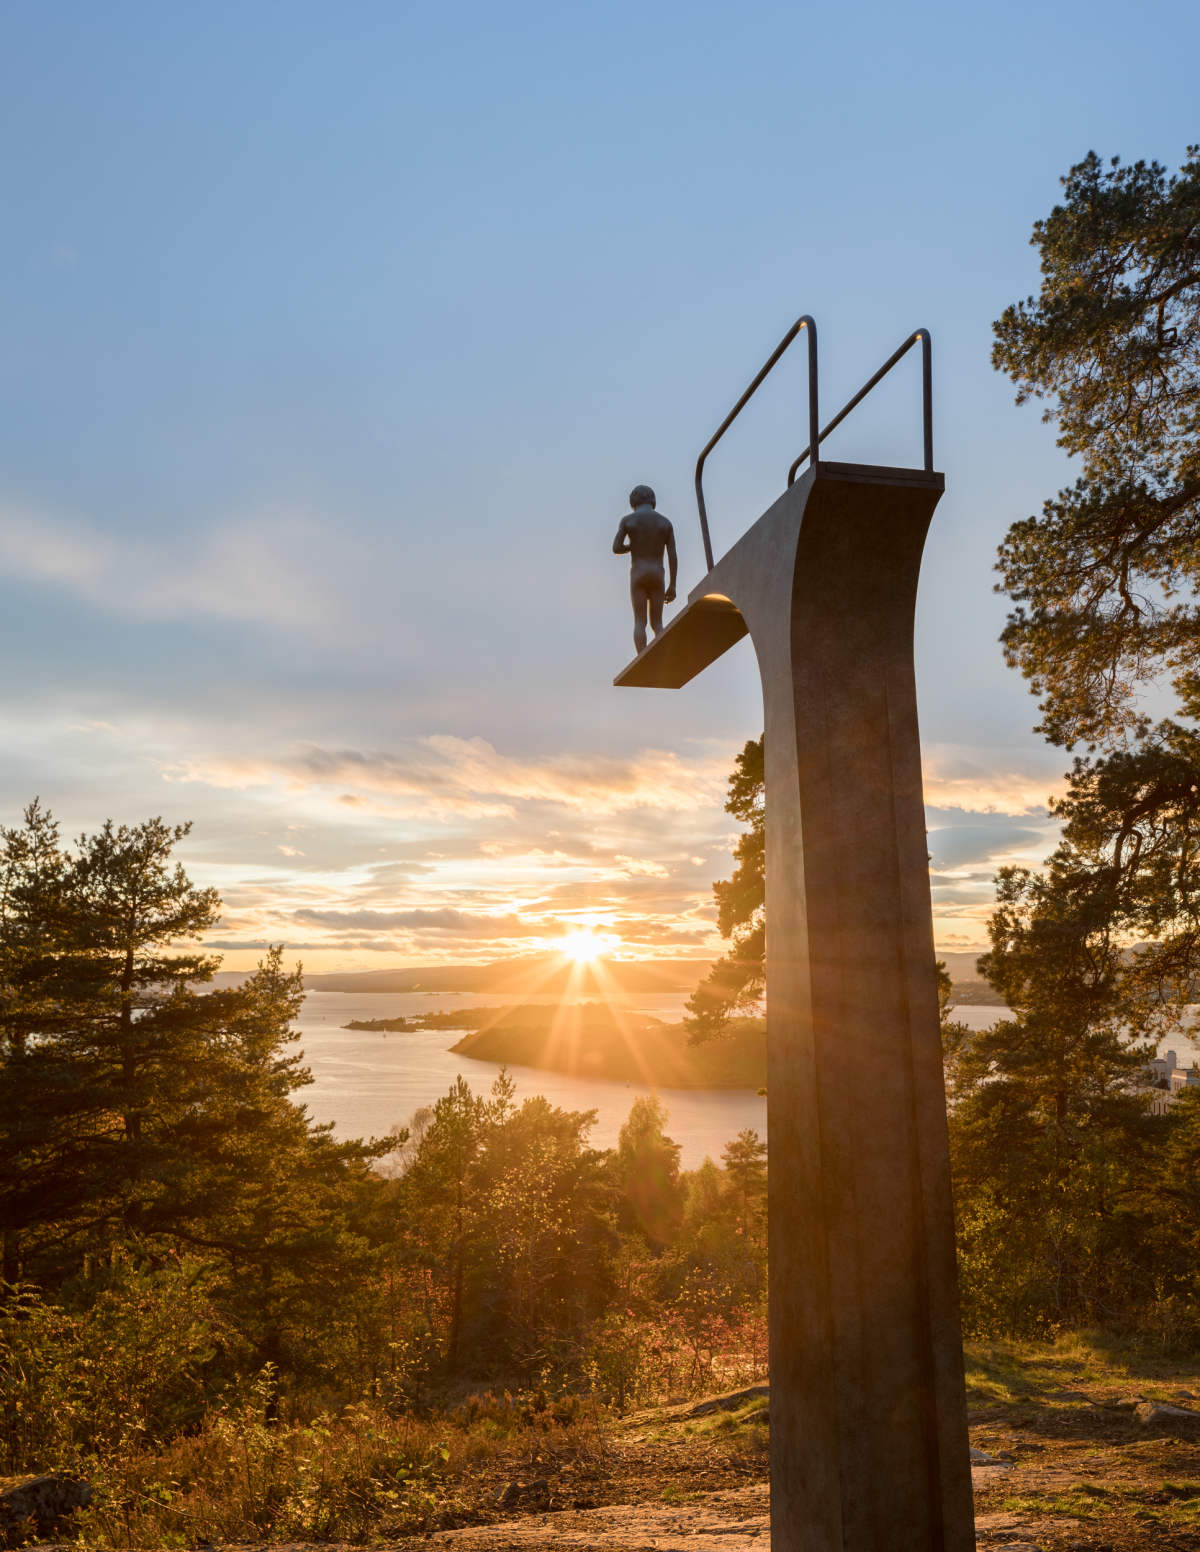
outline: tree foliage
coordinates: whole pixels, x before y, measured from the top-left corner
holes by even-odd
[[[1154,1117],[1147,1104],[1145,1064],[1163,1035],[1179,1025],[1200,971],[1197,856],[1200,839],[1200,740],[1181,720],[1151,726],[1138,697],[1151,681],[1169,678],[1185,719],[1200,715],[1200,153],[1193,146],[1174,177],[1156,163],[1085,158],[1065,177],[1063,200],[1032,232],[1043,268],[1040,294],[1008,308],[995,326],[994,364],[1018,384],[1018,402],[1038,397],[1082,474],[1036,515],[1013,524],[999,553],[1003,583],[1014,603],[1003,638],[1006,654],[1041,697],[1042,731],[1051,742],[1104,748],[1074,762],[1065,796],[1052,806],[1063,839],[1042,873],[1004,869],[982,970],[1012,1010],[1012,1017],[960,1043],[952,1054],[951,1132],[959,1202],[964,1289],[969,1318],[982,1330],[1083,1322],[1143,1324],[1163,1296],[1179,1312],[1180,1247],[1194,1231],[1183,1217],[1174,1236],[1163,1236],[1163,1159],[1191,1147],[1195,1106],[1189,1099]]]
[[[173,856],[187,827],[108,824],[66,846],[51,815],[34,802],[20,825],[0,831],[0,1213],[5,1230],[0,1306],[49,1310],[38,1330],[65,1354],[100,1329],[86,1315],[136,1298],[149,1311],[185,1266],[211,1312],[211,1341],[188,1347],[189,1375],[210,1394],[256,1364],[292,1390],[331,1375],[387,1384],[406,1396],[466,1372],[535,1373],[549,1361],[580,1367],[624,1267],[686,1266],[699,1278],[720,1263],[724,1314],[761,1301],[763,1163],[757,1138],[742,1136],[705,1192],[688,1185],[660,1102],[637,1099],[613,1151],[588,1145],[595,1113],[563,1111],[537,1096],[518,1105],[506,1074],[481,1098],[461,1078],[435,1106],[383,1142],[342,1141],[311,1119],[296,1097],[310,1080],[294,1042],[304,985],[275,949],[240,986],[209,989],[215,963],[196,942],[219,918],[215,893],[195,888]],[[683,1297],[676,1280],[642,1271],[639,1320]],[[372,1167],[392,1153],[391,1173]],[[157,1400],[160,1425],[174,1426]]]
[[[463,1081],[384,1142],[340,1141],[297,1100],[310,1079],[294,1042],[303,982],[274,949],[240,985],[211,989],[214,961],[197,944],[219,917],[216,894],[194,887],[173,856],[187,827],[107,824],[67,846],[50,814],[35,802],[19,825],[0,831],[0,1222],[5,1232],[0,1294],[0,1472],[65,1467],[89,1478],[96,1494],[85,1535],[93,1546],[203,1541],[218,1524],[246,1532],[360,1537],[404,1502],[424,1526],[434,1513],[440,1442],[409,1451],[415,1412],[497,1381],[503,1395],[471,1396],[453,1415],[479,1416],[487,1427],[552,1429],[583,1414],[578,1389],[615,1404],[762,1376],[765,1370],[765,1148],[749,1131],[730,1144],[723,1163],[685,1173],[661,1103],[638,1098],[613,1150],[589,1146],[595,1112],[560,1110],[538,1095],[518,1104],[506,1073],[481,1097]]]
[[[132,827],[108,823],[67,849],[51,816],[35,802],[19,827],[0,830],[0,1109],[0,1212],[4,1226],[4,1280],[58,1288],[119,1256],[197,1252],[222,1265],[229,1308],[237,1310],[241,1333],[266,1359],[275,1363],[289,1346],[301,1363],[305,1326],[348,1269],[372,1258],[371,1200],[377,1189],[369,1165],[385,1145],[337,1142],[291,1096],[311,1080],[293,1050],[292,1023],[303,995],[300,974],[286,972],[277,949],[237,988],[202,992],[217,962],[191,945],[219,916],[216,892],[194,888],[172,853],[188,831],[153,819]]]
[[[680,1145],[666,1135],[667,1111],[656,1095],[636,1099],[619,1134],[614,1166],[620,1191],[619,1212],[621,1226],[628,1232],[639,1234],[652,1249],[660,1249],[673,1239],[683,1214],[683,1191],[680,1179]]]
[[[1177,1135],[1194,1127],[1188,1106],[1174,1106],[1165,1117],[1150,1114],[1146,1068],[1162,1039],[1178,1027],[1194,994],[1200,807],[1195,734],[1173,726],[1132,750],[1076,761],[1066,795],[1052,806],[1063,827],[1061,842],[1042,871],[1002,869],[982,970],[1012,1015],[959,1044],[950,1067],[952,1149],[960,1225],[964,1297],[969,1319],[979,1330],[1047,1329],[1054,1325],[1139,1323],[1164,1278],[1179,1275],[1176,1252],[1151,1258],[1142,1247],[1163,1213],[1163,1200],[1149,1189]],[[1177,1227],[1186,1237],[1195,1231],[1182,1217]]]
[[[686,1021],[693,1044],[721,1035],[735,1012],[756,1010],[763,994],[765,970],[765,794],[764,739],[748,740],[737,757],[728,784],[725,810],[747,827],[734,846],[735,867],[731,879],[713,884],[718,930],[732,944],[729,952],[716,961],[705,978],[688,999]]]
[[[1069,1324],[1116,1324],[1147,1291],[1138,1284],[1136,1246],[1141,1226],[1134,1183],[1154,1124],[1136,1084],[1150,1049],[1131,1043],[1125,1031],[1121,961],[1102,906],[1078,888],[1068,869],[1056,868],[1044,877],[1019,869],[1005,870],[991,927],[992,949],[980,963],[1013,1013],[963,1046],[955,1063],[950,1117],[964,1301],[968,1323],[977,1330],[1042,1331]]]
[[[706,977],[688,998],[685,1022],[694,1045],[726,1034],[732,1016],[760,1010],[765,989],[765,817],[766,811],[764,737],[748,741],[738,755],[729,779],[725,810],[747,827],[734,847],[735,867],[731,878],[713,883],[718,929],[731,943],[730,951],[715,962]],[[950,978],[939,961],[939,1001],[944,1029],[949,1016]]]
[[[486,1352],[491,1362],[529,1366],[579,1339],[603,1306],[610,1284],[608,1261],[614,1239],[614,1197],[604,1155],[586,1144],[596,1113],[563,1111],[539,1096],[514,1104],[512,1080],[502,1071],[487,1099],[475,1095],[461,1077],[435,1106],[393,1194],[398,1252],[421,1292],[420,1314],[427,1358],[453,1373]]]
[[[1138,683],[1163,672],[1170,676],[1187,717],[1200,713],[1200,385],[1200,147],[1190,147],[1179,173],[1170,177],[1158,162],[1108,163],[1091,153],[1063,179],[1063,201],[1035,225],[1031,241],[1041,254],[1042,282],[1039,295],[1008,307],[995,325],[994,364],[1018,384],[1018,402],[1040,398],[1064,448],[1081,459],[1082,477],[1045,504],[1041,514],[1013,523],[999,555],[1003,585],[1016,605],[1003,637],[1008,660],[1023,672],[1042,701],[1042,731],[1056,744],[1112,742],[1144,727],[1135,698]]]

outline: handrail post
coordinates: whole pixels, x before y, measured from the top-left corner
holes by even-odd
[[[707,457],[797,335],[803,330],[807,331],[808,340],[809,414],[809,447],[815,463],[819,440],[817,335],[815,322],[810,315],[802,315],[791,327],[702,451],[697,461],[695,476],[695,487],[703,541],[708,571],[713,569],[714,561],[702,484],[703,469]]]
[[[817,342],[815,324],[809,319],[810,331],[808,341],[809,417],[809,429],[810,459],[813,466],[817,465],[819,453],[818,371]]]
[[[800,467],[807,457],[812,468],[818,468],[820,445],[876,385],[917,342],[921,343],[922,373],[923,456],[925,472],[933,473],[931,336],[927,329],[916,329],[823,429],[819,429],[818,380],[818,353],[816,324],[810,315],[802,315],[791,327],[702,451],[696,463],[695,489],[707,567],[711,572],[714,562],[702,482],[705,460],[798,334],[807,330],[808,341],[809,429],[808,447],[792,462],[787,479],[788,488],[793,484]]]
[[[705,553],[707,571],[711,572],[715,564],[708,526],[706,510],[702,486],[701,472],[698,467],[695,478],[695,485],[703,544]]]
[[[928,329],[915,330],[820,432],[817,441],[819,446],[832,432],[919,340],[922,346],[923,447],[926,472],[933,472],[932,427],[931,341]],[[793,462],[788,471],[787,484],[789,489],[794,482],[798,471],[807,457],[815,464],[810,435],[810,445]]]

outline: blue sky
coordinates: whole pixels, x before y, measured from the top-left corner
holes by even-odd
[[[224,891],[229,965],[250,962],[260,942],[286,940],[314,968],[487,956],[539,945],[575,922],[610,930],[634,951],[702,953],[711,945],[710,881],[728,872],[732,827],[720,804],[732,753],[761,726],[756,671],[748,645],[677,694],[613,691],[610,677],[629,655],[625,574],[608,549],[630,485],[647,479],[679,531],[683,590],[703,571],[689,477],[697,451],[793,317],[810,310],[820,323],[823,403],[832,411],[916,325],[934,334],[937,463],[948,475],[924,570],[917,647],[939,940],[946,949],[982,943],[991,874],[1002,859],[1041,856],[1051,835],[1042,806],[1066,760],[1031,733],[1036,708],[995,646],[1005,604],[991,594],[993,552],[1006,527],[1073,476],[1051,433],[989,368],[990,320],[1038,281],[1029,228],[1056,200],[1059,176],[1089,149],[1176,164],[1197,134],[1195,68],[1200,21],[1192,5],[924,6],[512,5],[8,4],[0,53],[0,139],[6,223],[0,254],[0,623],[4,655],[0,808],[8,822],[39,792],[71,830],[155,813],[196,822],[184,851],[191,871]],[[718,552],[770,502],[804,436],[803,359],[797,354],[711,461],[710,505]],[[920,425],[914,361],[829,446],[830,456],[916,463]]]

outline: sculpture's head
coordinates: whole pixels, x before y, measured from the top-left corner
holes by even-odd
[[[645,505],[655,506],[656,498],[654,490],[646,485],[636,485],[629,495],[629,500],[631,508],[635,509],[640,506]]]

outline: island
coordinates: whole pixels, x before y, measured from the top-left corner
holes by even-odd
[[[727,1035],[702,1045],[690,1045],[686,1026],[622,1009],[604,1001],[572,1004],[531,1004],[416,1014],[406,1017],[352,1020],[342,1027],[361,1031],[410,1032],[422,1029],[450,1029],[467,1031],[450,1049],[466,1058],[556,1071],[574,1077],[634,1082],[656,1088],[760,1090],[766,1081],[765,1021],[754,1018],[732,1019]]]

